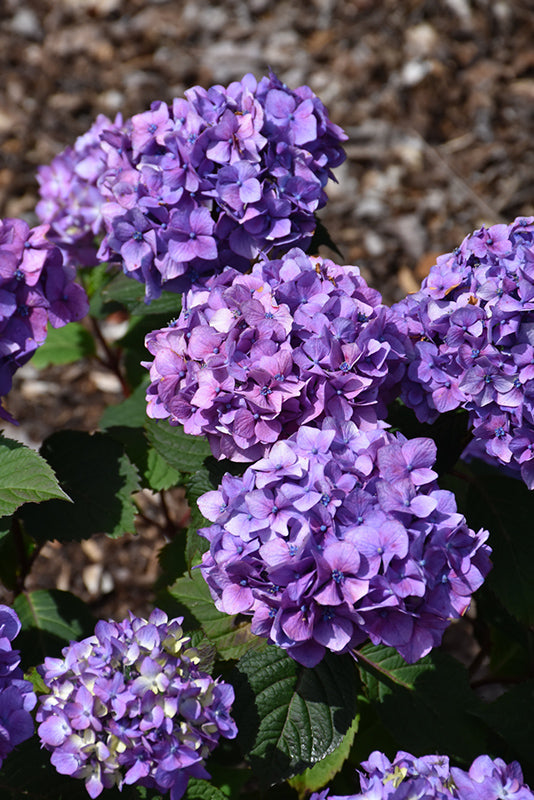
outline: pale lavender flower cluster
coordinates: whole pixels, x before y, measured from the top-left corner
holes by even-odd
[[[0,221],[0,396],[7,394],[11,387],[13,375],[17,369],[29,360],[33,353],[46,339],[48,321],[55,328],[61,327],[71,321],[81,319],[88,312],[88,303],[84,290],[74,282],[72,272],[64,266],[60,250],[48,240],[48,226],[44,225],[30,229],[27,223],[19,219],[8,218]],[[0,417],[11,419],[9,415],[0,407]]]
[[[480,756],[474,760],[468,771],[455,767],[450,767],[448,756],[432,755],[417,757],[400,750],[392,761],[379,751],[374,751],[362,766],[365,772],[360,772],[361,792],[348,796],[331,796],[328,789],[311,795],[310,800],[387,800],[397,800],[433,798],[437,800],[499,800],[503,798],[510,800],[533,800],[534,794],[525,783],[520,765],[516,762],[507,764],[500,758],[493,759],[487,755]]]
[[[341,143],[347,136],[329,120],[325,107],[306,85],[291,91],[272,74],[259,82],[250,74],[228,86],[193,87],[170,105],[155,101],[150,110],[132,117],[121,130],[102,134],[109,149],[107,173],[100,179],[99,188],[108,201],[103,208],[107,231],[100,250],[101,259],[121,259],[126,274],[146,284],[147,300],[159,295],[161,288],[180,292],[229,265],[241,271],[249,270],[251,260],[276,248],[293,243],[308,246],[316,225],[314,212],[326,203],[325,185],[345,156]]]
[[[20,666],[20,656],[18,651],[12,649],[12,640],[20,633],[21,624],[14,610],[4,605],[0,605],[0,767],[8,754],[19,744],[32,736],[34,732],[34,723],[30,713],[37,701],[32,685],[29,681],[24,680],[22,670]]]
[[[310,667],[319,662],[327,650],[343,653],[370,638],[372,643],[393,646],[408,662],[415,662],[438,644],[451,619],[462,615],[490,569],[487,531],[473,532],[457,509],[453,493],[438,489],[433,468],[437,450],[432,439],[410,439],[378,429],[361,432],[354,423],[327,419],[321,428],[303,426],[290,439],[275,443],[267,456],[249,467],[241,478],[225,474],[219,490],[206,493],[198,501],[199,509],[213,524],[198,531],[210,542],[201,569],[218,609],[229,614],[252,614],[252,631],[283,648],[298,661]]]
[[[50,165],[39,167],[37,171],[41,199],[35,209],[40,221],[50,225],[49,239],[61,247],[65,262],[75,267],[96,265],[98,246],[95,237],[103,233],[102,207],[104,199],[97,185],[99,179],[108,167],[105,146],[100,137],[101,133],[106,130],[115,129],[122,124],[122,118],[119,114],[113,123],[105,115],[99,115],[95,122],[85,134],[77,139],[73,147],[69,147],[55,157]]]
[[[169,621],[165,612],[155,609],[147,621],[132,615],[121,623],[101,621],[97,623],[94,636],[71,644],[63,650],[64,659],[46,658],[44,665],[44,680],[52,693],[41,697],[37,713],[38,731],[42,744],[52,752],[51,761],[59,773],[83,779],[92,799],[113,785],[137,784],[163,792],[170,791],[170,800],[179,800],[185,791],[190,777],[210,778],[204,767],[205,759],[218,743],[220,736],[234,738],[238,730],[229,714],[234,695],[232,686],[213,678],[199,668],[200,656],[181,629],[182,617]]]
[[[456,251],[439,257],[419,291],[398,303],[394,310],[404,317],[414,344],[402,395],[404,403],[414,409],[420,421],[433,422],[439,414],[461,407],[469,412],[475,446],[494,462],[516,468],[529,488],[534,487],[534,217],[517,219],[509,225],[502,224],[480,229],[467,236]]]
[[[248,276],[229,269],[211,278],[203,289],[193,289],[185,296],[180,317],[168,327],[148,334],[146,344],[155,361],[146,363],[152,379],[147,395],[149,417],[168,418],[171,424],[183,424],[187,434],[206,435],[215,457],[242,460],[258,459],[275,440],[288,437],[303,424],[330,416],[355,422],[362,429],[375,428],[386,414],[386,403],[395,396],[405,369],[407,340],[400,321],[381,301],[380,293],[368,287],[356,266],[339,267],[329,260],[306,255],[296,247],[281,259],[257,263]]]

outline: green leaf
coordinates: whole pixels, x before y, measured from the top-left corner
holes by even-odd
[[[103,289],[113,280],[115,276],[121,273],[120,268],[116,265],[111,265],[105,262],[95,266],[80,269],[78,274],[89,298],[89,315],[96,319],[104,319],[111,313],[117,311],[122,310],[122,306],[115,302],[103,297]]]
[[[95,354],[95,344],[92,336],[80,323],[72,322],[62,328],[56,329],[49,327],[45,343],[37,349],[31,360],[32,365],[39,369],[52,365],[68,364]]]
[[[147,455],[147,463],[146,468],[143,473],[143,477],[145,478],[148,488],[155,492],[169,489],[178,485],[182,482],[182,476],[180,472],[166,462],[164,458],[153,448],[149,448]]]
[[[534,771],[534,756],[532,745],[534,738],[534,716],[532,712],[534,705],[534,680],[532,679],[511,688],[494,702],[482,708],[480,713],[482,717],[500,737],[501,741],[499,755],[507,760],[519,760],[526,773],[527,767],[532,775]]]
[[[534,560],[534,492],[529,491],[523,482],[500,475],[477,475],[471,483],[468,494],[466,515],[470,526],[475,529],[483,527],[490,531],[489,543],[493,550],[492,557],[493,567],[486,580],[487,584],[510,614],[530,628],[534,628],[534,582],[532,578],[532,564]]]
[[[309,246],[308,247],[307,252],[312,255],[317,255],[319,252],[319,248],[322,244],[327,246],[343,259],[343,255],[331,237],[327,229],[321,221],[316,218],[316,227]]]
[[[23,584],[31,563],[32,555],[37,545],[34,539],[28,535],[17,518],[0,518],[0,582],[8,589],[17,592]]]
[[[317,791],[328,784],[339,771],[342,767],[350,752],[358,728],[359,720],[359,715],[356,715],[350,727],[344,737],[340,745],[332,752],[323,759],[300,775],[296,776],[289,780],[290,785],[297,790],[300,798],[306,797],[309,792]]]
[[[102,291],[102,297],[105,302],[115,301],[121,304],[132,314],[140,316],[162,314],[168,314],[169,321],[179,315],[181,309],[180,294],[163,291],[160,297],[149,304],[145,303],[145,285],[121,273],[110,281]]]
[[[228,800],[227,794],[225,794],[211,783],[205,780],[193,778],[189,781],[185,795],[185,800]]]
[[[149,376],[148,370],[141,362],[151,362],[152,357],[145,345],[146,335],[152,331],[167,327],[170,319],[168,312],[163,314],[152,313],[141,317],[137,316],[132,318],[127,331],[115,344],[123,350],[123,361],[128,382],[132,386],[136,386],[140,383],[147,384]],[[173,295],[174,302],[178,301],[179,297]],[[171,316],[178,316],[179,310],[175,313]],[[145,415],[146,413],[146,402],[145,404]]]
[[[283,649],[271,645],[261,652],[248,652],[237,664],[232,681],[237,697],[232,711],[239,730],[238,739],[254,772],[263,784],[272,784],[293,777],[325,758],[341,744],[352,723],[357,711],[358,676],[354,661],[349,654],[339,655],[328,653],[318,665],[312,669],[303,667],[287,655]]]
[[[34,692],[39,695],[49,694],[51,690],[45,683],[43,678],[36,666],[32,666],[24,675],[24,678],[32,684]]]
[[[191,511],[190,522],[186,531],[186,537],[185,556],[188,569],[191,569],[192,564],[209,548],[209,542],[198,534],[198,529],[210,526],[211,522],[204,518],[200,511],[197,501],[200,496],[209,491],[214,489],[207,468],[202,468],[188,477],[185,482],[186,490],[186,495]]]
[[[20,513],[27,530],[39,541],[58,539],[62,541],[83,539],[100,532],[115,536],[134,531],[134,519],[137,512],[130,496],[139,488],[137,471],[125,453],[122,445],[107,434],[91,434],[75,431],[61,431],[46,439],[41,449],[47,460],[54,468],[62,485],[73,500],[72,505],[54,499],[37,507],[33,504],[26,505]]]
[[[206,636],[215,646],[221,658],[225,660],[237,659],[252,648],[260,648],[265,646],[265,640],[255,636],[250,632],[250,623],[243,621],[243,617],[235,615],[231,616],[219,611],[215,607],[208,587],[199,569],[193,569],[191,577],[185,575],[179,578],[169,589],[169,593],[188,609],[201,626]]]
[[[88,796],[84,782],[80,780],[74,780],[71,776],[59,774],[50,762],[50,752],[40,746],[38,736],[32,736],[20,745],[3,761],[0,773],[0,797],[4,800],[59,800],[87,800]],[[117,800],[127,800],[121,796],[117,796],[112,792],[109,797],[117,797]],[[106,790],[106,800],[108,800],[108,791]]]
[[[166,462],[181,472],[194,472],[202,468],[204,459],[211,454],[209,445],[205,437],[192,436],[185,433],[182,426],[172,426],[165,420],[150,420],[144,424],[148,440],[159,454],[164,458]]]
[[[183,484],[182,475],[176,469],[168,464],[149,444],[143,427],[113,426],[106,429],[106,433],[123,445],[126,453],[132,463],[137,467],[141,480],[142,487],[157,492]]]
[[[387,729],[397,741],[399,748],[414,752],[441,752],[465,762],[484,752],[486,731],[477,718],[480,702],[470,687],[467,672],[461,664],[448,655],[436,650],[415,664],[407,664],[392,647],[366,645],[356,652],[362,680],[369,700],[377,705],[377,710]]]
[[[130,396],[118,405],[108,406],[103,413],[99,423],[102,430],[116,426],[127,427],[142,428],[147,421],[146,406],[146,388],[148,384],[148,380],[143,384],[137,386]]]
[[[17,640],[17,645],[20,649],[24,660],[32,664],[41,663],[46,655],[58,655],[64,644],[91,634],[94,628],[94,621],[85,603],[71,593],[58,590],[35,590],[37,591],[20,593],[14,600],[13,606],[21,622],[22,629]]]
[[[0,436],[0,517],[10,515],[23,504],[29,502],[35,503],[54,498],[70,499],[60,486],[52,469],[45,459],[34,451],[18,442]]]

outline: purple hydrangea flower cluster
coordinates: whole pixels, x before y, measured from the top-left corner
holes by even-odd
[[[37,171],[41,199],[35,209],[40,221],[50,225],[49,239],[61,248],[65,262],[74,266],[93,266],[98,263],[96,237],[103,232],[102,207],[105,201],[96,183],[107,168],[106,146],[99,136],[106,130],[115,129],[122,124],[122,118],[119,114],[113,124],[105,115],[99,115],[89,130],[75,141],[74,147],[69,147],[55,157],[50,165],[39,167]]]
[[[18,651],[12,649],[11,643],[20,631],[21,624],[14,610],[4,605],[0,605],[0,767],[8,754],[19,744],[32,736],[34,732],[34,723],[30,713],[37,701],[32,685],[29,681],[24,680],[22,670],[20,666],[20,656]]]
[[[165,612],[155,609],[147,621],[132,615],[121,623],[101,621],[97,623],[94,636],[71,644],[63,650],[64,659],[46,658],[44,665],[44,680],[52,693],[41,697],[37,713],[38,731],[43,745],[52,752],[51,761],[59,773],[83,779],[90,797],[97,797],[104,788],[135,783],[164,792],[170,791],[170,800],[180,800],[190,777],[210,778],[204,767],[204,760],[216,746],[220,737],[234,738],[238,730],[229,713],[234,697],[233,687],[215,679],[199,668],[200,656],[181,629],[182,617],[169,621]]]
[[[504,797],[508,800],[533,800],[534,794],[525,783],[520,765],[516,762],[507,764],[500,758],[493,759],[486,755],[480,756],[474,760],[468,771],[455,767],[450,767],[448,756],[432,755],[417,757],[400,750],[392,761],[379,751],[374,751],[362,766],[365,772],[360,772],[361,793],[345,796],[331,796],[328,789],[311,795],[310,800],[392,800],[435,798],[439,800],[499,800]]]
[[[81,319],[88,312],[88,303],[84,290],[74,282],[72,272],[63,265],[61,251],[47,239],[49,228],[45,225],[30,229],[24,220],[8,218],[0,221],[0,396],[7,394],[11,387],[13,375],[18,368],[28,361],[35,350],[45,341],[48,321],[55,328],[61,327],[71,321]],[[0,417],[11,418],[0,406]]]
[[[476,450],[481,450],[494,462],[516,468],[529,488],[534,488],[534,217],[517,219],[509,225],[500,224],[478,230],[466,237],[456,252],[439,257],[418,293],[407,297],[395,306],[394,310],[406,319],[410,336],[414,343],[402,396],[404,402],[414,410],[421,421],[432,422],[441,413],[461,407],[469,412]]]
[[[298,661],[310,667],[319,662],[326,650],[343,653],[367,640],[394,647],[408,662],[415,662],[438,644],[451,619],[462,615],[490,569],[487,531],[472,532],[457,509],[453,493],[438,489],[433,468],[437,451],[432,439],[410,439],[378,429],[361,432],[353,422],[329,419],[325,420],[321,429],[304,426],[288,440],[275,443],[267,456],[249,467],[241,478],[225,474],[219,489],[199,497],[199,509],[213,524],[198,531],[210,542],[201,569],[218,609],[229,614],[252,614],[252,631],[283,648]]]
[[[100,251],[101,259],[121,259],[126,274],[146,284],[147,300],[159,295],[161,288],[181,292],[228,265],[243,271],[250,269],[251,260],[280,246],[296,243],[306,247],[315,229],[314,212],[326,204],[325,185],[345,156],[341,143],[347,135],[329,120],[325,107],[306,85],[291,91],[272,74],[258,82],[250,74],[228,86],[193,87],[170,105],[155,101],[150,110],[132,117],[121,131],[103,133],[109,147],[108,170],[98,185],[108,201],[103,209],[107,232]]]
[[[317,423],[326,416],[353,421],[362,429],[374,428],[386,412],[386,403],[395,396],[404,371],[405,351],[408,344],[401,321],[382,303],[379,292],[368,287],[356,266],[339,267],[329,260],[306,255],[296,247],[281,259],[255,264],[250,275],[243,275],[230,268],[210,279],[204,289],[194,288],[185,296],[181,315],[169,327],[149,333],[145,343],[155,360],[147,364],[152,379],[147,396],[149,417],[168,418],[171,424],[183,424],[187,433],[207,436],[215,457],[242,460],[258,459],[272,443],[295,432],[299,426],[312,420]]]

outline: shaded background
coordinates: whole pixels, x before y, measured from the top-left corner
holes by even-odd
[[[0,216],[24,216],[31,224],[38,191],[34,171],[85,132],[99,113],[131,115],[147,108],[153,100],[169,101],[192,85],[225,84],[251,71],[259,78],[271,67],[291,88],[307,82],[329,108],[331,118],[348,132],[347,161],[336,172],[339,183],[329,187],[330,202],[320,215],[347,262],[359,264],[366,279],[392,301],[415,289],[438,253],[450,251],[474,228],[534,213],[534,1],[523,0],[209,0],[0,0]],[[158,527],[141,521],[140,537],[125,544],[97,538],[71,547],[46,546],[35,569],[34,586],[70,588],[92,603],[96,613],[121,615],[128,606],[143,611],[158,567],[152,556],[164,540]],[[30,363],[17,376],[8,407],[23,424],[16,434],[33,444],[60,427],[95,429],[103,405],[120,400],[119,386],[92,365],[82,364],[36,373]],[[169,498],[176,523],[186,513],[181,503]],[[162,512],[145,497],[147,516]]]

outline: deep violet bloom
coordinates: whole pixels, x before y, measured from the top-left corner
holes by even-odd
[[[24,680],[23,672],[20,666],[20,656],[18,651],[12,649],[12,641],[19,633],[21,626],[17,615],[14,610],[4,605],[0,605],[0,767],[8,754],[19,744],[32,736],[34,732],[34,723],[30,713],[37,701],[32,685],[29,681]]]
[[[348,137],[330,121],[323,103],[305,85],[293,91],[271,74],[258,82],[250,73],[227,87],[216,85],[207,90],[197,86],[185,91],[185,98],[177,98],[169,105],[159,102],[119,126],[103,128],[95,158],[105,153],[108,167],[99,171],[97,186],[101,196],[97,206],[104,218],[106,234],[99,252],[100,259],[122,261],[125,273],[145,284],[147,301],[165,290],[183,292],[230,265],[243,273],[249,269],[253,260],[291,245],[308,246],[315,229],[315,212],[326,204],[325,185],[333,177],[332,170],[346,158],[341,143]],[[147,242],[147,230],[155,237],[141,255],[133,246],[125,249],[121,226],[134,209],[146,219],[137,228]]]
[[[187,433],[207,436],[215,456],[243,460],[259,458],[272,443],[295,432],[302,424],[329,416],[356,423],[362,429],[374,428],[385,415],[387,402],[394,397],[404,372],[405,350],[408,343],[401,323],[381,302],[380,293],[368,287],[356,266],[339,267],[329,260],[306,255],[296,247],[281,259],[257,263],[248,276],[229,268],[208,281],[206,287],[193,289],[184,297],[182,313],[169,327],[149,333],[145,344],[155,360],[148,364],[152,381],[147,392],[148,416],[169,419],[170,424],[183,424]],[[411,456],[407,450],[399,474],[407,474]],[[415,482],[425,479],[416,462],[412,465]]]
[[[234,697],[233,687],[214,678],[201,669],[201,656],[182,632],[182,617],[170,620],[164,612],[156,608],[146,620],[131,615],[121,623],[99,620],[92,636],[62,649],[63,658],[46,658],[42,670],[45,683],[51,693],[41,697],[36,719],[42,744],[52,753],[51,762],[60,773],[83,779],[89,795],[93,798],[114,785],[136,784],[170,793],[171,800],[179,800],[185,792],[189,777],[210,778],[204,767],[205,758],[217,746],[220,736],[233,739],[238,731],[229,713]]]
[[[73,281],[73,271],[64,265],[60,249],[48,240],[49,226],[44,225],[30,229],[27,223],[20,219],[8,218],[0,221],[0,397],[7,394],[11,388],[13,376],[17,369],[28,361],[36,349],[45,342],[48,322],[56,329],[72,321],[81,319],[88,312],[88,302],[84,289]],[[0,418],[12,420],[10,416],[0,405]]]
[[[103,115],[99,115],[89,130],[77,139],[73,147],[68,147],[54,158],[50,164],[38,167],[37,174],[41,198],[36,207],[36,212],[41,222],[50,225],[49,239],[60,247],[64,255],[64,262],[74,266],[93,266],[98,263],[97,254],[98,246],[94,241],[103,231],[102,207],[104,199],[96,183],[108,166],[107,158],[101,138],[103,131],[117,129],[123,124],[120,113],[113,122]]]
[[[412,344],[409,350],[409,365],[401,396],[406,405],[414,409],[420,421],[431,422],[441,413],[460,408],[468,410],[473,441],[467,452],[519,474],[530,489],[534,486],[534,217],[517,219],[511,224],[481,228],[465,238],[457,251],[439,257],[422,284],[421,290],[396,304],[392,310],[405,318]]]
[[[432,755],[417,757],[400,750],[392,761],[379,751],[374,751],[362,765],[363,769],[359,772],[361,792],[346,796],[331,796],[328,789],[311,795],[310,800],[378,800],[405,800],[409,798],[435,798],[439,800],[500,800],[505,797],[509,800],[532,800],[534,794],[524,782],[521,766],[516,762],[506,763],[500,758],[493,759],[486,755],[478,756],[467,771],[456,767],[450,767],[448,756]]]
[[[465,613],[472,593],[479,588],[490,568],[486,531],[473,532],[457,509],[453,493],[438,488],[432,468],[437,454],[434,442],[423,438],[409,440],[381,429],[362,431],[353,423],[326,418],[321,428],[303,426],[287,440],[276,442],[264,458],[248,467],[241,479],[226,473],[218,490],[199,497],[199,510],[213,524],[198,531],[210,543],[200,568],[219,611],[252,615],[252,631],[287,650],[292,657],[309,667],[319,662],[327,650],[340,653],[353,649],[370,637],[372,643],[393,646],[408,662],[415,662],[439,644],[449,622]]]

